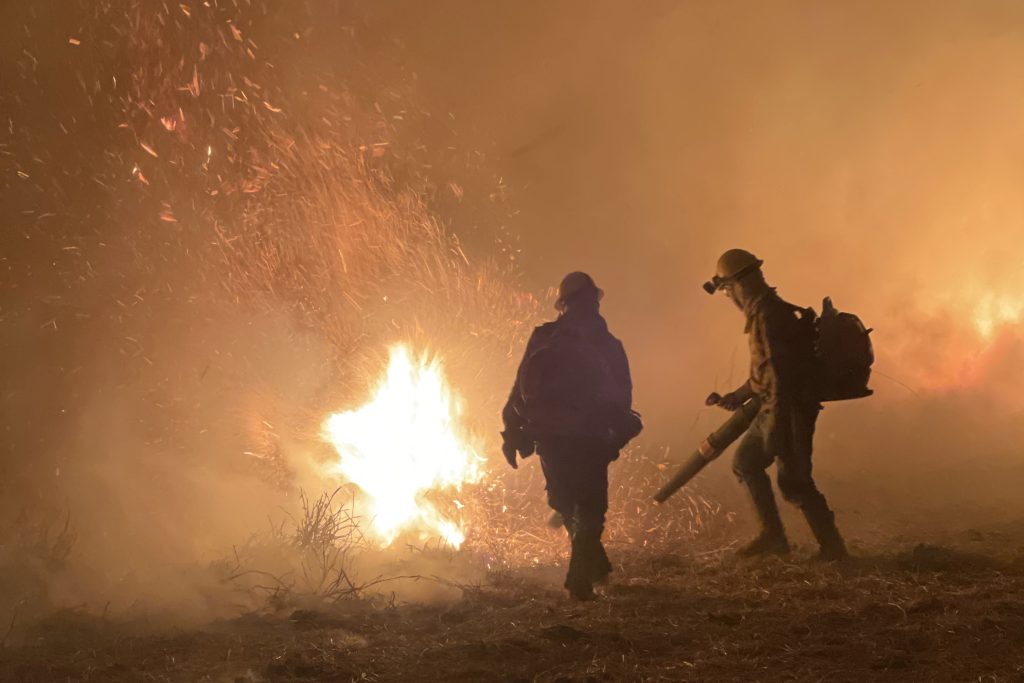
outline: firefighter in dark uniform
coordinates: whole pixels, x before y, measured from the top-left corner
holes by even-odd
[[[812,455],[815,426],[820,409],[813,322],[802,310],[786,302],[766,283],[761,267],[763,262],[747,251],[734,249],[723,254],[718,263],[716,275],[706,289],[723,291],[745,315],[751,360],[750,378],[739,389],[719,398],[713,394],[708,401],[733,411],[755,395],[761,398],[763,406],[736,452],[733,465],[734,473],[747,488],[761,527],[760,535],[739,551],[744,556],[788,553],[789,546],[766,469],[774,462],[777,466],[777,484],[785,499],[800,508],[820,546],[819,559],[840,560],[848,557],[845,545],[834,521],[834,515],[812,478]]]
[[[538,425],[530,422],[524,398],[524,373],[532,358],[556,336],[570,329],[586,341],[600,358],[616,390],[619,414],[631,414],[632,385],[627,358],[621,342],[612,335],[599,311],[599,304],[603,294],[588,274],[575,272],[565,277],[560,286],[556,307],[560,314],[558,318],[535,329],[528,343],[515,383],[503,412],[503,452],[511,467],[517,468],[517,452],[525,458],[536,450],[540,457],[550,507],[559,513],[570,538],[572,551],[565,584],[572,598],[583,600],[594,599],[593,585],[604,581],[613,569],[601,541],[608,504],[608,465],[619,456],[620,448],[636,433],[587,433],[561,429],[559,424]]]

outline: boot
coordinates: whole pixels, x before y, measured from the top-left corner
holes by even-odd
[[[606,584],[613,569],[604,547],[602,543],[598,540],[592,560],[591,574],[592,580],[595,584]]]
[[[815,538],[820,545],[820,549],[814,560],[825,562],[839,562],[848,559],[849,555],[842,537],[834,522],[834,513],[825,506],[819,509],[815,506],[804,508],[803,512]]]
[[[578,572],[574,572],[571,565],[563,586],[568,590],[571,599],[578,601],[589,601],[597,599],[597,595],[594,590],[592,580],[588,577]]]
[[[597,600],[598,598],[597,594],[594,592],[592,584],[588,583],[580,583],[571,585],[567,582],[566,586],[569,591],[570,598],[575,601],[586,602]]]
[[[593,580],[591,574],[576,547],[574,546],[564,586],[569,592],[571,598],[580,601],[588,601],[597,599],[593,589]]]
[[[759,473],[760,476],[752,475],[745,478],[750,497],[761,526],[761,533],[754,539],[739,550],[738,554],[743,557],[752,557],[772,554],[779,555],[789,554],[790,548],[784,530],[770,482],[766,475]]]
[[[578,600],[592,600],[596,598],[593,589],[594,583],[604,583],[612,569],[600,539],[600,532],[589,529],[577,523],[571,536],[571,554],[565,586],[569,591],[572,598]]]
[[[752,557],[768,555],[787,555],[791,550],[784,532],[780,525],[777,530],[764,530],[756,537],[738,550],[737,554],[743,557]]]

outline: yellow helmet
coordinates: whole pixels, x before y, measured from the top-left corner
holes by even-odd
[[[703,288],[711,294],[753,270],[761,267],[763,262],[750,252],[740,249],[729,249],[719,258],[716,268],[716,273],[710,281],[704,283]]]

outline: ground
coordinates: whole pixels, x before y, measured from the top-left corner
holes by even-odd
[[[0,654],[0,678],[4,681],[634,681],[1024,681],[1024,564],[1011,548],[1021,547],[1000,530],[972,530],[949,535],[942,545],[923,545],[896,538],[857,547],[858,558],[845,565],[815,564],[806,545],[788,559],[738,560],[728,546],[681,549],[679,553],[612,550],[619,561],[614,579],[596,603],[571,603],[559,589],[560,567],[491,574],[481,585],[465,588],[460,598],[438,605],[373,605],[354,601],[340,609],[283,611],[273,615],[252,615],[191,627],[170,627],[62,611],[9,640]]]

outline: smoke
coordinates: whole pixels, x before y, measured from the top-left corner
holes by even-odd
[[[325,415],[362,397],[394,340],[443,349],[455,376],[480,378],[500,373],[510,347],[525,331],[536,302],[507,285],[508,262],[494,230],[460,240],[439,221],[439,207],[485,181],[425,173],[432,148],[419,140],[429,116],[408,108],[402,79],[374,82],[374,68],[363,63],[348,8],[298,6],[288,13],[262,3],[205,3],[201,6],[101,3],[41,3],[9,13],[4,80],[13,85],[3,96],[7,115],[3,214],[10,222],[3,244],[3,429],[0,561],[16,589],[0,594],[0,609],[30,614],[51,605],[169,608],[179,616],[208,616],[232,608],[232,596],[210,567],[286,515],[301,515],[299,490],[315,495],[331,485],[318,472],[329,450],[318,434]],[[503,210],[498,197],[460,208],[480,221]],[[472,390],[475,401],[496,411],[497,391]],[[348,40],[317,30],[317,18],[343,30]],[[480,312],[464,323],[463,311]]]
[[[553,284],[568,270],[587,269],[605,290],[604,311],[630,354],[647,443],[667,443],[683,451],[720,418],[700,405],[708,391],[733,388],[743,380],[747,358],[741,320],[732,306],[699,290],[722,250],[743,246],[765,259],[767,279],[791,302],[818,307],[825,295],[875,329],[875,398],[857,404],[830,406],[822,416],[817,461],[824,488],[850,491],[847,501],[884,487],[875,515],[947,508],[937,521],[966,525],[1024,514],[1019,505],[999,494],[1008,471],[1020,477],[1020,392],[1024,283],[1022,166],[1022,10],[1017,2],[985,2],[751,3],[613,2],[526,3],[504,9],[453,2],[389,16],[385,30],[401,39],[417,69],[421,93],[450,108],[467,140],[489,151],[514,194],[523,248],[521,264],[534,286]],[[725,497],[729,476],[714,479]]]
[[[719,3],[578,1],[500,6],[463,0],[426,3],[390,3],[37,3],[4,7],[2,193],[0,412],[3,519],[57,530],[68,512],[77,537],[69,570],[42,586],[54,602],[105,601],[112,593],[163,605],[210,606],[208,579],[177,570],[182,561],[200,569],[264,525],[268,510],[297,510],[296,489],[318,487],[319,421],[366,393],[391,341],[440,347],[475,428],[493,434],[517,353],[539,310],[536,297],[569,270],[587,269],[605,290],[604,312],[630,354],[646,445],[685,451],[720,419],[701,403],[710,390],[730,389],[745,379],[746,343],[736,310],[699,289],[721,251],[740,245],[765,258],[768,280],[794,303],[817,306],[826,294],[873,327],[878,358],[874,399],[827,408],[820,425],[817,463],[826,493],[832,485],[841,518],[858,506],[925,516],[951,502],[962,525],[1024,514],[1004,483],[1019,475],[1024,299],[1022,174],[1021,9],[1016,2]],[[734,494],[722,465],[708,480],[724,501]]]

